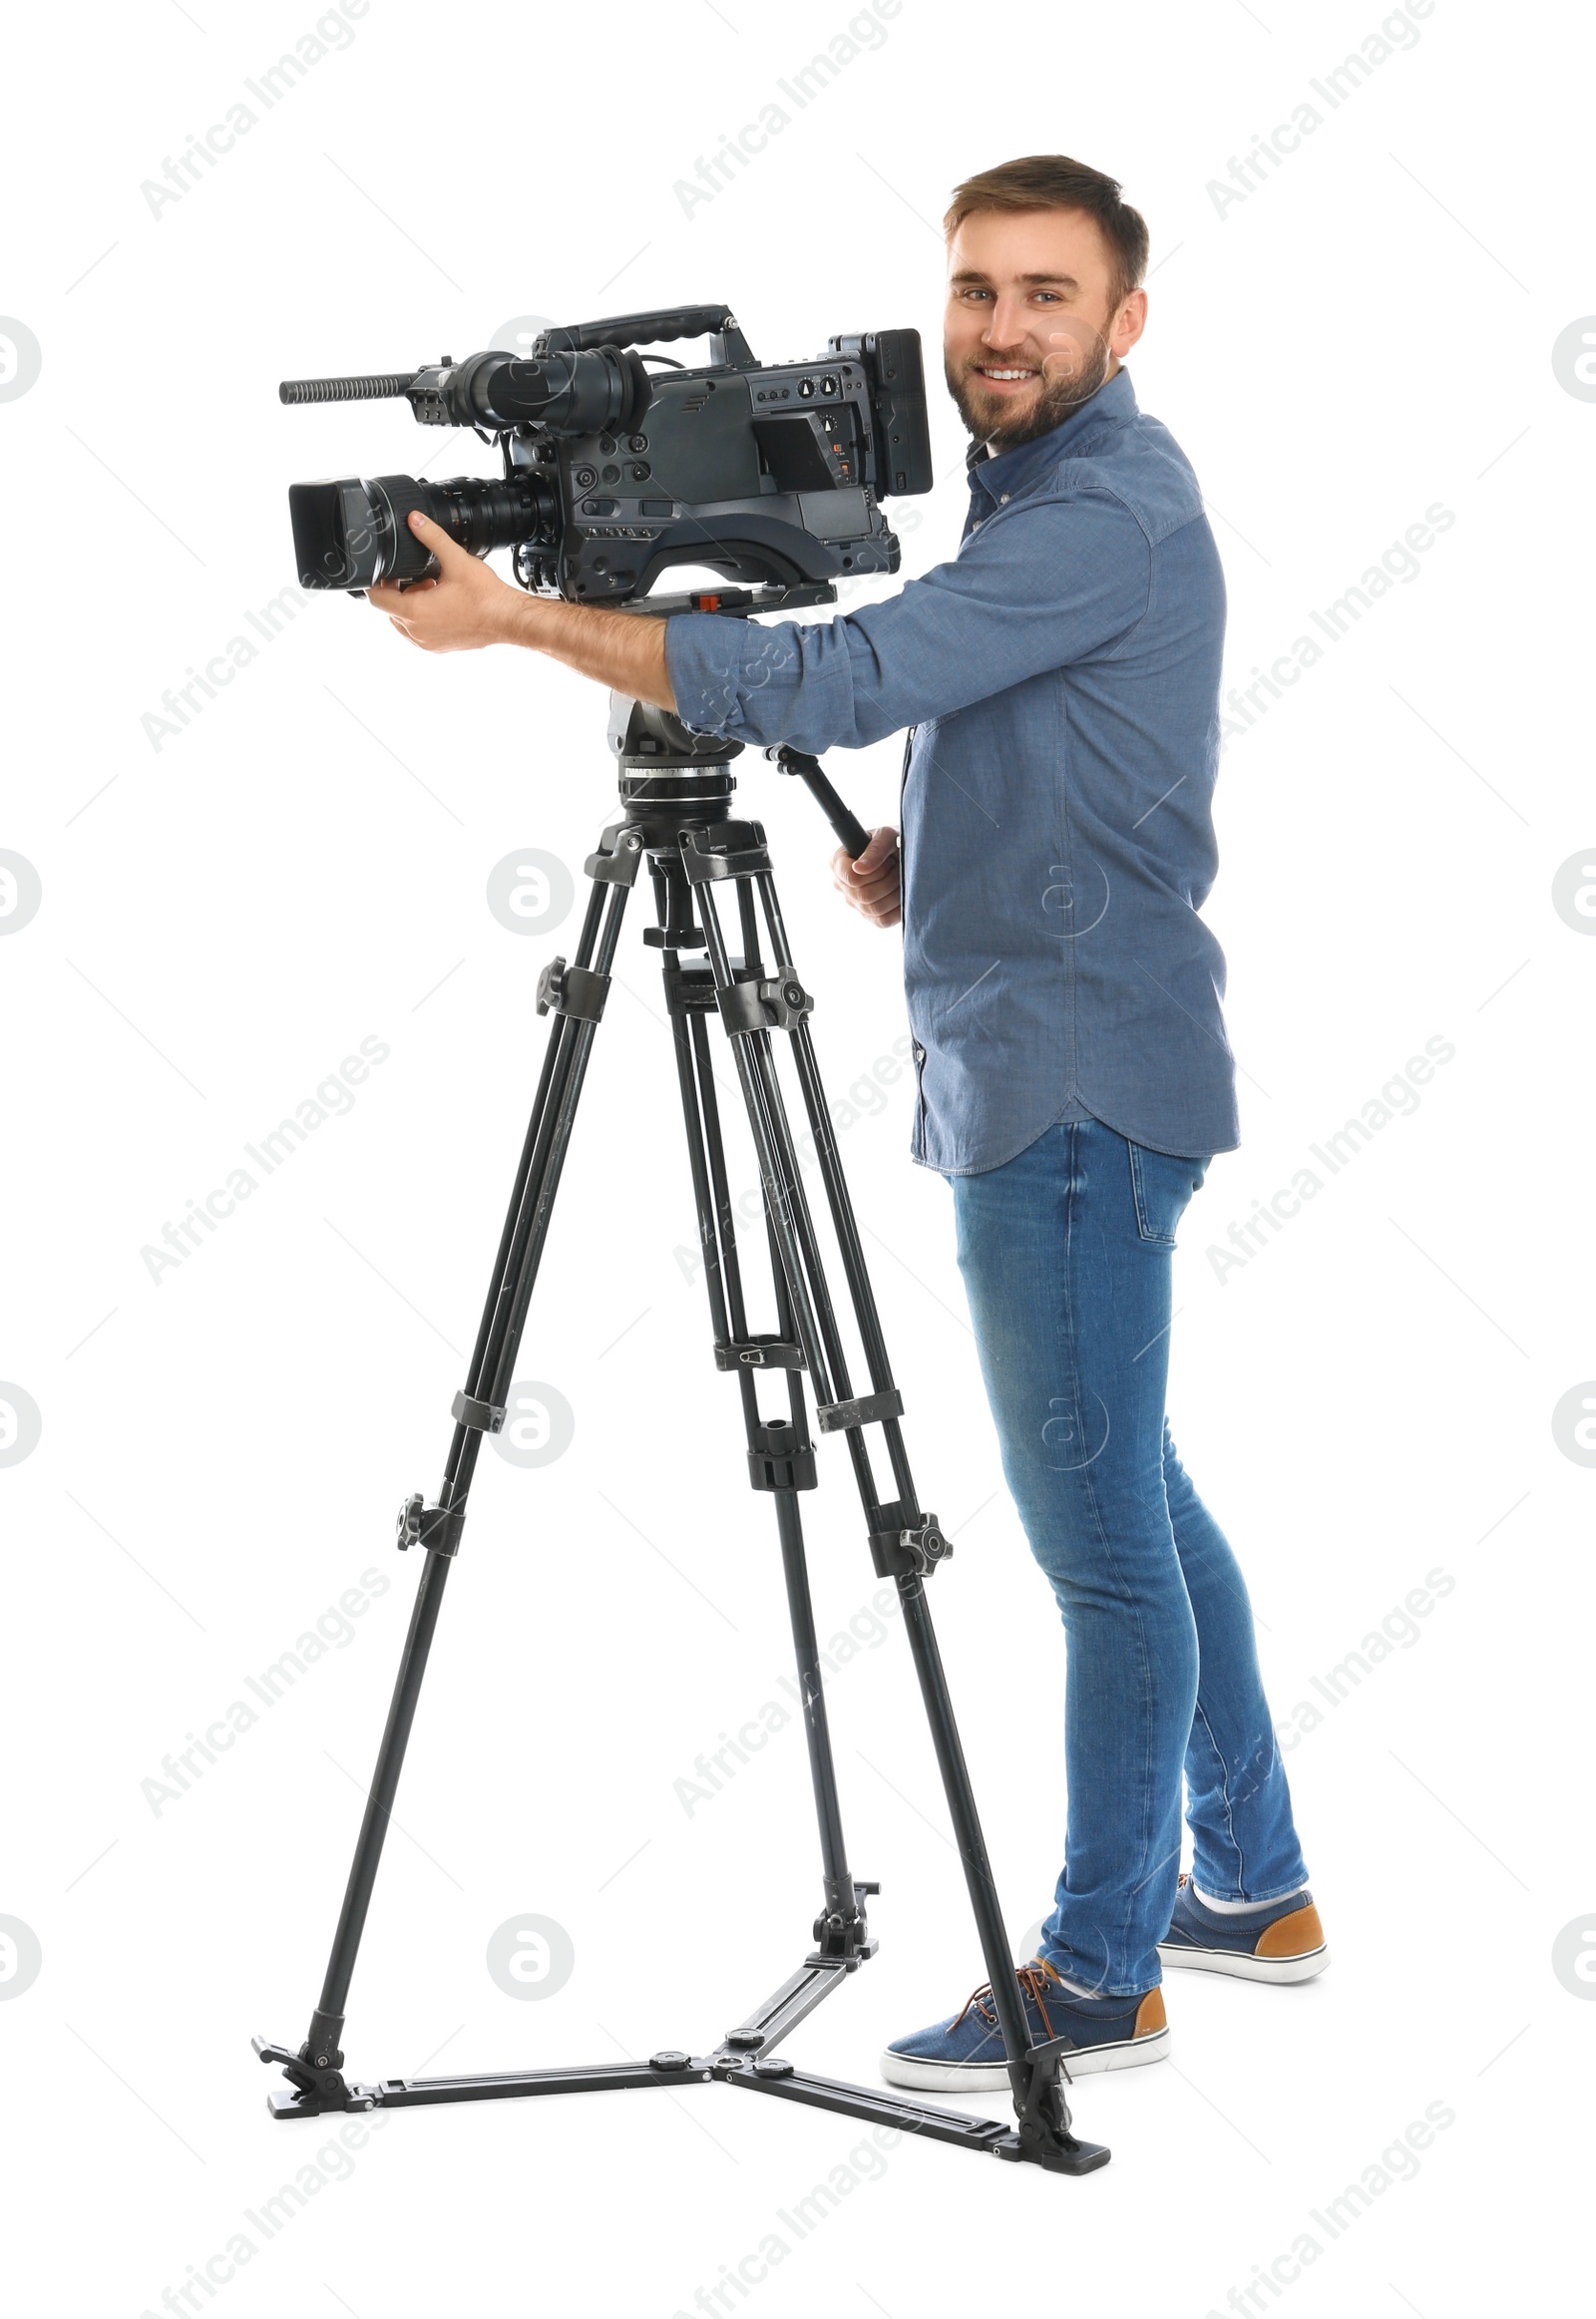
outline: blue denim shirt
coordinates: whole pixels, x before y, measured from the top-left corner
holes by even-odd
[[[994,457],[971,454],[971,505],[958,555],[891,597],[823,623],[762,625],[710,613],[671,616],[665,624],[666,665],[680,717],[691,728],[766,746],[785,740],[811,752],[867,745],[910,725],[902,803],[905,982],[920,1083],[913,1156],[949,1176],[983,1172],[1013,1158],[1056,1120],[1092,1115],[1131,1140],[1172,1154],[1207,1155],[1238,1143],[1233,1065],[1221,1009],[1226,969],[1219,944],[1197,915],[1218,867],[1210,804],[1217,768],[1225,593],[1219,559],[1192,469],[1162,424],[1141,414],[1123,370],[1052,432]]]

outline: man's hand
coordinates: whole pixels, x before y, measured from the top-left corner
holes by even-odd
[[[832,858],[833,882],[853,907],[877,927],[891,928],[901,921],[901,869],[897,829],[886,825],[873,831],[864,854],[852,861],[845,849],[839,848]]]
[[[416,510],[409,517],[411,533],[436,557],[442,572],[437,580],[412,581],[403,587],[390,581],[369,588],[368,601],[391,618],[394,627],[423,649],[441,651],[473,649],[496,642],[516,640],[517,619],[524,599],[483,562],[457,545],[442,529]]]
[[[665,618],[542,598],[508,585],[483,562],[462,549],[418,510],[408,518],[413,535],[439,560],[440,578],[406,584],[382,583],[368,590],[368,599],[410,641],[429,651],[465,650],[502,642],[539,650],[617,692],[672,710],[676,706],[665,659]]]

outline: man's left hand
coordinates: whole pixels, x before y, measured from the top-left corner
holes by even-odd
[[[368,599],[408,640],[429,651],[468,650],[494,643],[523,640],[517,633],[527,611],[528,598],[499,579],[489,566],[457,545],[442,529],[418,511],[413,511],[408,519],[413,536],[437,558],[441,577],[401,585],[387,581],[369,588]]]

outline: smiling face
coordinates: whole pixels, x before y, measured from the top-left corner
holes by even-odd
[[[970,433],[1000,451],[1049,432],[1099,388],[1139,337],[1145,324],[1146,292],[1138,288],[1119,296],[1109,248],[1094,219],[1081,210],[1045,208],[1016,211],[977,210],[963,220],[950,244],[948,300],[945,321],[945,376]]]

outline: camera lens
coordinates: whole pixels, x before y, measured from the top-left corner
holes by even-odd
[[[381,581],[421,576],[431,563],[430,553],[408,528],[409,512],[419,509],[469,552],[481,556],[494,549],[553,537],[559,521],[555,490],[549,479],[524,473],[500,482],[460,477],[435,484],[402,475],[293,485],[288,496],[300,585],[320,589],[358,589]]]

